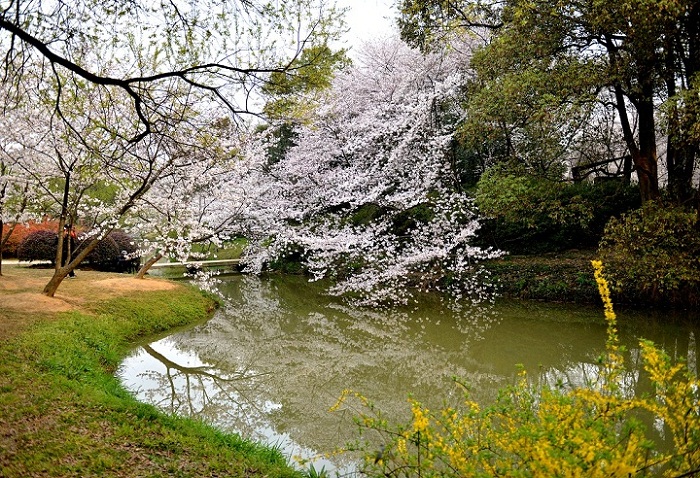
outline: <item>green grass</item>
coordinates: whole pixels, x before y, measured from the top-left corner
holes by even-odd
[[[248,243],[247,239],[243,238],[238,238],[227,242],[226,242],[222,248],[219,248],[212,245],[202,245],[196,244],[192,247],[193,252],[206,254],[204,260],[216,260],[239,259]]]
[[[188,287],[182,287],[176,291],[146,292],[110,300],[90,307],[88,312],[60,313],[57,319],[41,320],[16,337],[0,344],[0,477],[52,476],[181,477],[223,476],[300,477],[277,450],[246,441],[235,435],[224,434],[197,421],[165,415],[151,406],[140,403],[124,390],[113,373],[134,339],[206,319],[215,305],[213,300]]]

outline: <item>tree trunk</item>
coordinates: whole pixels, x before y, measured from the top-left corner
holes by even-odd
[[[62,282],[65,278],[75,267],[70,267],[71,263],[63,267],[58,267],[54,270],[54,274],[43,290],[43,294],[49,297],[54,297],[55,293]]]
[[[656,146],[656,141],[654,101],[654,77],[655,57],[653,52],[643,50],[634,52],[638,65],[637,77],[639,89],[633,92],[626,91],[620,79],[614,80],[612,85],[615,98],[615,106],[618,112],[624,140],[630,152],[638,177],[642,202],[657,200],[660,196],[658,182],[658,162]],[[616,73],[622,67],[619,56],[620,48],[610,35],[605,35],[605,42],[612,72]],[[627,99],[636,112],[638,123],[637,136],[633,130],[627,110]]]
[[[623,91],[621,85],[616,84],[614,88],[616,99],[616,104],[625,141],[631,154],[639,182],[641,196],[643,203],[660,197],[658,182],[658,168],[653,100],[651,96],[638,101],[636,106],[639,128],[638,143],[630,124]]]
[[[163,257],[163,253],[157,253],[142,266],[136,274],[136,278],[143,279],[148,270],[158,261]]]
[[[647,155],[637,154],[632,156],[633,158],[638,178],[642,202],[657,200],[660,196],[658,184],[658,165],[655,157],[651,157]]]
[[[678,145],[678,140],[674,141],[669,141],[667,157],[668,177],[668,185],[670,194],[672,199],[681,204],[685,204],[694,200],[694,192],[692,186],[693,171],[695,162],[695,145]]]
[[[656,143],[655,114],[653,99],[653,85],[649,83],[649,78],[646,77],[639,80],[646,80],[642,87],[641,97],[638,101],[637,107],[639,134],[639,148],[633,156],[638,176],[642,201],[656,200],[660,197],[658,181],[658,161]]]
[[[57,265],[54,274],[43,290],[43,294],[50,297],[53,297],[58,288],[64,279],[96,248],[100,240],[99,238],[93,238],[89,244],[71,261],[64,266]],[[111,231],[110,229],[105,236],[106,237]]]

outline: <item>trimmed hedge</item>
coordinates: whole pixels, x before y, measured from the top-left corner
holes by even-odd
[[[55,231],[45,230],[36,230],[26,235],[17,248],[17,258],[21,261],[46,261],[55,262],[57,243],[57,235]]]
[[[88,265],[97,270],[115,272],[135,272],[140,264],[140,258],[137,247],[133,238],[122,231],[114,231],[100,241],[96,247],[85,259],[84,264]],[[17,248],[17,258],[22,261],[49,261],[53,264],[55,260],[57,243],[58,243],[56,231],[38,230],[27,234]],[[88,244],[89,239],[81,242],[73,239],[71,248],[73,255],[77,254]]]

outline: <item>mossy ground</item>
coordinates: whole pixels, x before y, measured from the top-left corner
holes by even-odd
[[[299,473],[291,468],[279,452],[217,431],[196,421],[165,415],[154,408],[136,401],[123,389],[113,374],[132,341],[138,337],[205,320],[216,303],[193,288],[154,279],[139,281],[126,276],[79,270],[77,279],[65,281],[55,299],[45,298],[38,293],[52,271],[5,266],[0,283],[0,477],[106,476],[121,477],[177,477],[232,476],[299,477]]]
[[[512,255],[485,263],[485,267],[489,270],[499,286],[499,290],[502,296],[510,298],[576,303],[596,303],[600,301],[596,284],[591,271],[591,260],[596,258],[596,251],[575,251],[529,256]]]

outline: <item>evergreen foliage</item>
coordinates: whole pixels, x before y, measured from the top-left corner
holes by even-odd
[[[515,172],[504,168],[495,167],[488,170],[479,181],[475,193],[476,202],[481,214],[486,217],[478,235],[482,244],[500,248],[514,254],[538,254],[575,248],[591,249],[596,247],[602,236],[605,225],[611,217],[616,217],[639,206],[640,202],[638,188],[615,181],[608,181],[596,184],[588,183],[573,184],[560,181],[553,181]]]

